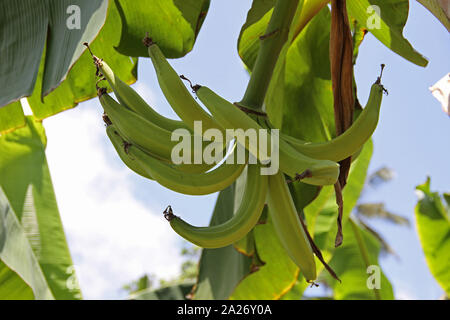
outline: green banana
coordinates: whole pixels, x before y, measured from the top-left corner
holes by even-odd
[[[234,105],[218,95],[206,86],[196,86],[196,94],[199,99],[211,113],[216,121],[225,129],[241,129],[245,130],[252,129],[258,132],[263,128],[250,117]],[[258,145],[250,144],[248,140],[246,139],[244,147],[255,157],[263,161],[270,160],[271,148],[270,142],[267,146],[267,155],[261,155],[259,151]]]
[[[271,218],[278,236],[287,253],[290,257],[300,269],[307,281],[312,281],[316,279],[316,267],[312,249],[305,232],[300,221],[294,204],[284,177],[280,171],[277,175],[268,176],[269,184],[267,201],[268,201],[269,214]]]
[[[372,85],[368,101],[364,109],[352,125],[344,133],[329,141],[318,143],[302,141],[291,136],[281,133],[279,137],[289,143],[298,151],[310,157],[318,159],[326,159],[334,161],[340,161],[358,153],[364,144],[371,137],[377,126],[384,88],[378,81]]]
[[[283,140],[279,139],[280,165],[280,170],[294,179],[305,174],[301,181],[308,184],[315,185],[334,185],[339,177],[340,167],[338,163],[328,160],[317,160],[306,156],[296,150]]]
[[[214,128],[221,130],[220,126],[214,120],[195,100],[186,87],[174,69],[173,69],[156,43],[152,42],[150,38],[146,37],[143,42],[148,46],[148,52],[156,72],[160,87],[167,100],[173,109],[177,114],[189,128],[194,129],[194,121],[202,121],[203,130]]]
[[[138,141],[143,141],[150,140],[150,146],[156,141],[152,138],[155,133],[155,129],[160,128],[170,132],[179,129],[184,129],[193,131],[181,121],[169,119],[161,115],[151,108],[140,96],[136,91],[117,77],[107,63],[101,59],[93,56],[95,64],[99,69],[112,88],[120,104],[109,98],[103,99],[108,101],[115,107],[119,107],[119,104],[127,109],[136,113],[134,116],[131,112],[122,111],[129,114],[125,119],[131,120],[123,124],[126,128],[132,126],[131,121],[133,118],[141,131],[138,134]],[[166,145],[162,155],[150,150],[146,151],[160,157],[162,160],[170,162],[168,157],[168,152],[175,143],[167,139],[167,132],[156,129],[156,133],[162,133],[162,139],[157,143]],[[181,164],[176,167],[184,172],[201,173],[210,170],[215,164]],[[149,124],[149,122],[155,126],[139,127],[143,123]],[[133,128],[129,134],[133,135],[138,128]],[[210,143],[202,140],[203,148]],[[137,115],[148,121],[144,123]],[[190,154],[194,154],[192,148]],[[145,132],[148,136],[143,136]],[[143,143],[143,148],[147,143]],[[132,140],[130,136],[128,140]],[[224,143],[224,148],[227,146]],[[120,134],[125,137],[123,133]]]
[[[308,151],[304,152],[301,151],[303,146],[299,147],[297,147],[298,144],[303,145],[310,145],[321,144],[319,143],[309,142],[307,141],[292,137],[280,131],[279,130],[280,139],[281,139],[287,142],[299,152],[309,157],[314,158]],[[270,122],[268,118],[262,119],[263,118],[258,118],[258,123],[259,123],[264,127],[270,129],[268,130],[276,129]],[[358,149],[358,151],[351,155],[352,162],[356,160],[362,150],[364,145]],[[324,156],[322,160],[323,160],[327,159],[325,155],[325,153],[329,154],[329,151],[324,150],[323,153]],[[355,111],[355,114],[358,113],[358,115],[363,111]],[[291,143],[292,140],[295,143]],[[316,158],[319,159],[321,158]]]
[[[165,216],[174,231],[187,240],[203,248],[218,248],[230,245],[244,237],[257,223],[264,207],[268,186],[268,181],[267,177],[260,174],[260,165],[248,165],[247,176],[247,180],[243,198],[236,212],[232,218],[221,224],[208,227],[197,227],[189,224],[173,214],[170,206],[165,212]]]
[[[326,185],[335,183],[339,175],[339,165],[333,161],[327,160],[319,160],[308,157],[297,151],[284,140],[279,139],[279,161],[280,169],[291,177],[296,177],[307,171],[306,177],[303,182],[315,185]],[[204,86],[196,86],[196,92],[197,96],[200,100],[208,109],[211,113],[216,121],[224,128],[240,128],[244,130],[252,129],[258,131],[263,129],[270,130],[270,128],[261,126],[261,125],[235,106],[215,93],[210,89]],[[266,161],[266,158],[261,158],[257,145],[253,145],[246,142],[245,146],[251,154],[262,161]],[[268,147],[269,151],[266,153],[270,154],[272,150]],[[270,133],[268,139],[271,140]]]
[[[141,167],[139,163],[130,158],[130,156],[125,152],[127,142],[121,137],[117,129],[114,125],[108,125],[106,128],[106,133],[114,147],[120,158],[130,169],[142,176],[149,179],[154,180],[149,173]]]
[[[101,72],[108,82],[113,90],[120,104],[121,104],[132,110],[147,120],[160,127],[168,131],[173,131],[180,128],[189,129],[182,121],[167,118],[161,115],[157,112],[149,105],[145,101],[133,88],[118,78],[106,62],[102,60],[98,60],[97,64]]]
[[[165,187],[177,192],[190,195],[203,195],[217,192],[227,187],[237,179],[245,167],[246,163],[242,164],[228,164],[224,162],[216,168],[210,171],[203,173],[195,173],[184,172],[171,165],[157,159],[137,148],[133,146],[129,146],[128,152],[152,178]]]
[[[131,143],[136,144],[142,148],[163,159],[170,161],[172,149],[178,142],[171,141],[171,132],[161,128],[148,121],[134,112],[122,106],[106,93],[101,93],[99,97],[100,102],[105,112],[113,123],[120,131],[124,136],[125,139]]]

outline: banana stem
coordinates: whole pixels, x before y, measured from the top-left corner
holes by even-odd
[[[299,0],[277,0],[274,10],[265,34],[260,37],[261,44],[255,64],[244,96],[240,104],[250,108],[258,110],[262,109],[265,97],[278,57],[283,46],[288,38],[290,25],[294,17]]]

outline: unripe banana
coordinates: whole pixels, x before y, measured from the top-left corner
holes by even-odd
[[[150,38],[146,38],[144,41],[148,47],[148,52],[156,72],[160,87],[167,100],[173,109],[177,114],[189,128],[194,129],[194,121],[202,121],[203,130],[214,128],[221,130],[220,126],[216,123],[208,113],[197,103],[184,84],[174,69],[173,69],[156,43],[153,43]]]
[[[279,150],[280,154],[279,157],[281,171],[287,174],[292,178],[296,178],[300,175],[305,174],[301,181],[308,184],[315,185],[334,185],[339,177],[340,167],[338,163],[328,160],[317,160],[306,156],[296,150],[284,140],[280,139],[279,142]]]
[[[317,160],[306,156],[296,150],[285,141],[279,138],[279,164],[282,171],[294,178],[308,170],[306,177],[303,182],[315,185],[326,185],[335,183],[339,175],[339,165],[333,161],[325,160]],[[210,89],[204,86],[197,86],[196,93],[201,102],[206,106],[213,116],[216,121],[224,128],[230,129],[239,128],[245,130],[252,129],[257,131],[265,129],[268,130],[271,128],[261,126],[261,125],[235,106],[215,93]],[[258,149],[258,145],[253,145],[246,142],[245,146],[249,151],[254,156],[263,161],[268,159],[261,158]],[[269,133],[267,141],[271,141],[271,137]],[[269,155],[271,151],[267,145]]]
[[[262,212],[265,202],[268,186],[267,176],[260,175],[260,165],[249,165],[247,172],[247,180],[243,198],[238,209],[232,218],[222,224],[208,227],[197,227],[189,224],[173,214],[170,207],[165,212],[166,219],[170,221],[171,228],[185,239],[203,248],[218,248],[230,245],[244,237],[257,223]]]
[[[118,131],[113,124],[106,127],[106,132],[108,136],[120,158],[127,166],[129,168],[143,177],[154,180],[149,173],[141,167],[137,161],[132,160],[126,152],[126,143],[120,135]]]
[[[267,199],[268,203],[269,213],[280,241],[287,253],[293,261],[300,269],[307,281],[312,281],[316,279],[316,267],[312,249],[305,232],[300,221],[293,201],[284,177],[280,171],[278,174],[269,176],[269,186]]]
[[[106,93],[99,94],[99,99],[104,110],[112,122],[120,131],[126,140],[133,144],[135,144],[157,156],[169,161],[171,158],[172,149],[177,143],[171,140],[171,132],[161,128],[148,121],[134,112],[122,106]]]
[[[372,85],[368,101],[364,109],[352,125],[343,133],[330,141],[318,143],[306,142],[284,134],[280,134],[281,138],[289,143],[298,151],[313,158],[320,159],[326,159],[334,161],[340,161],[358,153],[366,141],[371,137],[377,126],[384,88],[378,81]]]
[[[97,60],[97,64],[103,74],[113,90],[119,102],[123,105],[132,110],[147,120],[168,131],[173,131],[179,128],[183,128],[188,129],[188,127],[181,121],[170,119],[163,116],[157,112],[149,105],[145,101],[132,87],[128,85],[115,75],[113,71],[105,61],[101,60]]]
[[[213,193],[224,189],[234,182],[240,175],[245,167],[246,163],[240,164],[228,164],[224,162],[215,169],[211,171],[203,173],[195,174],[181,171],[174,166],[163,162],[133,146],[129,146],[128,152],[153,179],[165,187],[177,192],[190,195],[204,195]]]

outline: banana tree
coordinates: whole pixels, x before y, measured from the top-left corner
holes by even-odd
[[[147,288],[132,294],[132,299],[301,299],[310,284],[322,284],[331,289],[335,299],[393,299],[393,288],[377,262],[383,243],[368,227],[351,215],[364,186],[373,149],[371,136],[377,125],[382,96],[388,92],[382,85],[382,72],[375,74],[369,101],[364,109],[359,102],[354,72],[360,46],[369,32],[385,46],[411,63],[424,67],[429,63],[403,36],[409,5],[407,0],[384,1],[306,0],[253,0],[237,42],[238,53],[250,76],[244,96],[235,103],[226,100],[204,85],[191,83],[187,76],[180,76],[167,59],[183,57],[192,50],[210,6],[210,0],[146,0],[137,2],[129,0],[65,1],[48,0],[44,2],[26,1],[5,1],[1,3],[2,38],[11,39],[0,44],[1,56],[6,59],[0,68],[0,299],[81,299],[81,294],[59,215],[45,154],[46,138],[42,120],[75,106],[82,101],[97,97],[105,112],[106,132],[120,158],[132,171],[180,193],[200,195],[219,192],[209,226],[195,227],[176,216],[176,208],[168,207],[164,213],[175,232],[189,241],[204,248],[200,254],[197,280],[153,291]],[[159,86],[181,121],[164,117],[151,108],[129,85],[137,80],[138,58],[150,58],[157,74]],[[439,271],[446,267],[427,250],[445,250],[438,244],[424,242],[424,250],[448,295],[448,278]],[[423,202],[417,209],[418,219],[426,232],[428,208]],[[270,134],[251,143],[244,133],[250,130],[264,130]],[[423,0],[447,27],[448,18],[442,10]],[[273,174],[261,175],[261,170],[270,168],[279,152],[279,165]],[[26,97],[34,116],[25,116],[20,100]],[[215,162],[197,163],[198,149],[202,158],[207,150]],[[373,285],[369,285],[367,271],[374,266],[378,268]],[[242,161],[229,165],[227,160],[238,156],[242,150]],[[426,184],[420,188],[428,198],[433,197]],[[177,150],[177,140],[193,142]],[[182,155],[180,162],[174,160],[174,150]],[[242,133],[230,137],[229,129]],[[199,105],[197,97],[209,112]],[[113,91],[117,100],[108,94]]]

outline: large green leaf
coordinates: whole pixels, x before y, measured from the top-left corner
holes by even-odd
[[[450,296],[450,211],[449,194],[445,198],[447,205],[443,204],[439,195],[437,192],[431,192],[430,187],[430,181],[429,177],[425,183],[416,187],[421,194],[421,198],[416,206],[415,211],[418,232],[427,263],[431,272],[448,296]]]
[[[259,22],[266,14],[268,12],[274,7],[276,0],[254,0],[250,9],[247,14],[246,20],[243,26],[242,26],[238,40],[238,48],[241,52],[241,44],[245,44],[248,42],[242,39],[243,35],[249,27]],[[245,58],[244,61],[248,61]],[[252,64],[248,64],[249,66]],[[261,35],[263,34],[258,34]]]
[[[241,29],[238,41],[238,53],[244,63],[248,69],[252,70],[259,50],[259,37],[264,34],[270,19],[273,10],[272,9],[275,3],[275,0],[254,0],[250,9],[247,15],[246,21]]]
[[[407,20],[409,8],[409,0],[348,0],[347,5],[349,14],[376,37],[382,43],[396,53],[413,63],[420,66],[425,67],[428,62],[424,57],[413,48],[409,41],[404,38],[403,33],[403,29]]]
[[[252,259],[240,253],[231,245],[226,247],[217,249],[203,249],[200,259],[199,266],[199,272],[196,286],[193,293],[195,299],[228,299],[228,298],[241,279],[249,273]],[[210,224],[211,225],[222,223],[232,217],[234,209],[234,200],[235,188],[234,184],[220,192],[218,197]]]
[[[410,61],[420,66],[426,66],[428,62],[421,54],[417,52],[403,35],[403,29],[407,21],[409,6],[408,0],[349,0],[347,3],[349,14],[359,22],[365,29],[370,31],[376,38],[393,51]],[[256,0],[253,4],[246,21],[241,31],[238,44],[238,51],[242,59],[249,69],[251,69],[256,58],[259,46],[259,41],[258,37],[263,34],[269,20],[274,1],[266,0]],[[320,7],[326,1],[318,0],[308,0],[304,6],[304,10],[315,13],[315,6]],[[442,9],[436,10],[435,6],[430,5],[427,7],[434,8],[432,12],[448,25],[448,19],[442,11]],[[294,24],[300,24],[302,27],[309,18],[309,13],[304,12]],[[379,10],[380,16],[377,15],[377,11],[372,10],[370,6],[378,6]],[[372,23],[379,21],[379,25]]]
[[[43,126],[31,117],[27,117],[27,126],[9,133],[0,136],[0,184],[28,238],[29,244],[31,246],[53,295],[57,299],[80,299],[81,295],[74,272],[73,264],[69,252],[58,209],[45,154],[46,138]]]
[[[329,44],[330,14],[328,8],[324,8],[320,13],[316,15],[297,37],[287,53],[285,70],[284,87],[283,124],[282,129],[290,135],[313,141],[322,141],[327,140],[334,136],[335,131],[333,109],[333,98],[331,88],[331,82],[329,58]],[[292,117],[292,114],[301,114],[301,124],[298,117]]]
[[[269,218],[265,224],[257,225],[254,229],[254,233],[256,245],[256,249],[259,259],[265,264],[259,268],[258,271],[251,273],[242,280],[233,292],[230,299],[245,299],[266,300],[279,299],[294,286],[299,275],[299,269],[286,253],[279,240]]]
[[[44,299],[54,299],[52,294],[29,242],[27,235],[23,227],[18,220],[1,187],[0,188],[0,288],[0,300],[13,299],[13,300]]]
[[[338,213],[333,187],[325,187],[321,194],[316,201],[320,201],[320,205],[313,203],[304,209],[306,217],[311,224],[312,233],[314,234],[314,239],[319,247],[330,254],[334,253],[334,240],[337,230],[337,225],[336,221]],[[344,226],[351,212],[355,206],[364,187],[368,168],[373,151],[372,141],[368,141],[357,159],[353,162],[349,173],[347,186],[343,190],[343,197],[344,203],[342,221]],[[346,240],[346,234],[344,231],[344,244]]]
[[[1,108],[0,109],[0,134],[5,133],[11,130],[25,125],[25,116],[20,101],[17,101]]]
[[[374,265],[378,267],[378,258],[381,246],[378,240],[372,234],[349,219],[350,214],[355,206],[365,184],[369,164],[373,151],[372,142],[368,141],[357,159],[353,163],[349,175],[347,184],[343,191],[344,206],[343,217],[343,232],[344,238],[343,245],[337,248],[333,247],[337,228],[336,220],[337,216],[337,208],[333,188],[327,186],[315,201],[305,209],[305,216],[311,221],[316,221],[312,225],[315,243],[323,250],[325,258],[343,283],[338,282],[323,270],[320,279],[325,279],[328,285],[332,287],[335,299],[393,299],[392,286],[379,268],[381,287],[379,291],[367,288],[367,280],[370,275],[367,272],[367,267]]]
[[[192,49],[197,35],[209,8],[209,0],[142,0],[138,1],[132,0],[113,0],[118,7],[121,18],[122,28],[120,42],[116,48],[120,53],[131,56],[149,57],[147,50],[142,44],[142,40],[147,31],[150,37],[160,46],[167,58],[175,58],[182,57]]]
[[[266,108],[270,117],[277,126],[281,126],[282,130],[290,135],[311,141],[324,141],[333,137],[334,131],[333,98],[332,94],[329,58],[329,49],[330,15],[328,7],[322,10],[311,20],[297,37],[290,47],[283,50],[286,54],[284,65],[277,65],[266,99]]]
[[[89,52],[85,51],[71,68],[64,81],[55,89],[42,99],[43,79],[48,59],[47,51],[44,49],[40,63],[34,88],[31,96],[27,98],[34,115],[38,119],[42,119],[76,106],[80,102],[95,97],[96,93],[95,83],[97,80],[95,74],[95,68]],[[130,60],[129,57],[121,55],[114,49],[114,45],[118,43],[120,38],[120,27],[118,23],[120,16],[114,4],[108,6],[108,12],[106,21],[102,29],[91,45],[91,49],[101,58],[105,59],[119,77],[124,81],[131,84],[136,80],[137,68],[137,59]],[[14,104],[0,108],[0,132],[7,132],[24,125],[23,112],[18,105]],[[89,39],[83,37],[82,42]],[[0,80],[2,75],[0,72]]]
[[[34,115],[38,119],[42,119],[76,106],[80,102],[97,96],[95,85],[97,78],[95,74],[96,70],[89,52],[85,51],[71,69],[65,81],[42,100],[41,98],[42,76],[45,72],[44,58],[41,62],[39,70],[39,75],[32,96],[27,98]],[[120,19],[119,13],[115,5],[112,2],[108,10],[108,15],[105,23],[99,34],[90,46],[94,54],[100,58],[104,59],[117,75],[121,79],[130,84],[136,81],[137,73],[137,59],[132,60],[128,57],[120,54],[114,49],[114,45],[119,42],[120,34],[120,27],[118,23]]]
[[[366,300],[379,299],[394,299],[392,287],[388,280],[382,272],[378,262],[378,258],[380,251],[380,243],[374,236],[351,219],[345,225],[343,230],[345,235],[345,240],[342,246],[336,250],[330,262],[330,266],[336,271],[343,283],[338,282],[327,274],[323,277],[329,286],[333,288],[334,294],[334,298],[338,300],[361,299]],[[380,279],[370,279],[369,276],[378,277]],[[374,286],[369,287],[367,282]]]
[[[240,33],[238,40],[238,51],[241,58],[246,65],[250,70],[252,69],[258,53],[260,41],[259,37],[264,35],[274,7],[275,0],[253,0],[252,6],[247,15],[246,21],[242,27]],[[291,30],[291,39],[297,35],[314,15],[324,6],[330,1],[328,0],[300,0],[299,3],[297,12],[294,18]]]
[[[303,212],[305,217],[308,222],[308,229],[311,234],[315,234],[317,230],[316,226],[319,214],[323,214],[323,212],[331,211],[336,211],[337,207],[334,201],[334,190],[333,186],[324,186],[320,192],[319,196],[310,204],[304,208]]]
[[[279,64],[276,68],[266,99],[266,110],[274,124],[281,127],[288,134],[311,141],[324,141],[334,137],[335,133],[329,59],[329,41],[330,19],[329,8],[325,7],[315,16],[297,36],[294,41],[286,51],[286,58],[281,53]],[[366,11],[370,4],[379,5],[382,11],[381,28],[371,30],[378,38],[396,52],[420,65],[426,64],[426,60],[416,52],[402,35],[402,31],[407,19],[408,3],[404,0],[378,1],[370,0],[364,8],[363,13],[361,2],[348,0],[349,10],[356,19],[361,20],[360,25],[367,29],[367,21],[370,16]],[[249,13],[238,43],[238,51],[245,64],[251,69],[256,58],[259,41],[258,37],[263,34],[271,13],[271,1],[255,1]],[[389,36],[393,38],[392,43],[387,41]],[[283,115],[280,119],[280,108]]]
[[[80,56],[84,49],[82,43],[93,41],[105,20],[108,2],[104,0],[78,0],[75,7],[72,0],[51,0],[41,1],[27,0],[21,1],[7,0],[0,2],[0,20],[2,24],[0,30],[1,37],[0,50],[2,61],[0,68],[0,106],[3,106],[25,96],[29,96],[33,91],[43,51],[46,47],[45,67],[43,72],[42,89],[40,95],[44,96],[57,87],[66,76],[70,68]]]
[[[137,73],[137,58],[130,59],[129,56],[148,56],[146,49],[141,40],[147,31],[161,47],[164,53],[170,57],[181,57],[191,50],[206,14],[209,6],[209,0],[198,1],[194,0],[184,1],[179,0],[137,1],[126,0],[116,1],[111,0],[108,9],[106,21],[99,34],[91,44],[91,48],[95,55],[105,60],[122,80],[130,84],[136,81]],[[51,39],[61,37],[65,39],[73,39],[73,30],[69,30],[65,26],[51,32],[52,38],[48,39],[47,46],[44,46],[46,38],[42,38],[42,46],[33,45],[33,49],[18,55],[33,62],[33,68],[26,67],[27,71],[31,69],[35,71],[25,73],[30,78],[28,87],[19,82],[20,88],[28,88],[23,90],[12,100],[32,94],[28,100],[34,115],[39,120],[76,106],[78,103],[96,96],[95,81],[96,83],[95,69],[89,52],[76,52],[70,60],[70,68],[68,67],[60,85],[56,88],[60,81],[51,85],[51,92],[47,88],[47,74],[53,74],[57,71],[61,73],[65,65],[56,59],[62,59],[63,54],[70,55],[71,46],[67,46],[56,54],[51,44]],[[24,124],[20,108],[16,105],[0,111],[0,132],[10,131]],[[83,50],[82,42],[90,42],[94,39],[86,34],[76,44]],[[89,14],[89,10],[84,8],[82,1],[79,5],[82,13],[82,23],[88,19],[83,14]],[[64,8],[64,16],[67,1],[58,3],[56,10],[60,12]],[[12,80],[7,78],[0,67],[0,79],[8,84]],[[107,1],[102,0],[101,5],[102,10],[106,10]],[[44,6],[41,10],[43,19],[46,15]],[[26,69],[16,68],[14,72],[20,71]],[[27,77],[22,77],[23,81],[27,81]],[[96,30],[103,24],[103,19]],[[90,18],[98,20],[95,15]],[[65,38],[65,34],[71,35]]]

